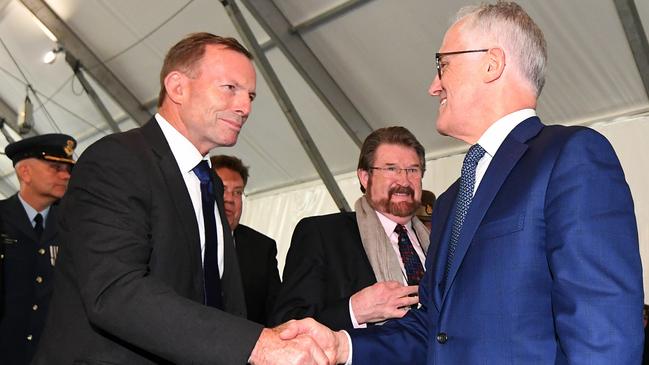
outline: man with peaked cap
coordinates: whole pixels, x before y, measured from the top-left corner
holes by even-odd
[[[419,219],[426,227],[430,231],[432,226],[431,219],[434,205],[436,198],[435,194],[433,192],[426,190],[422,190],[421,204],[417,210],[415,214]]]
[[[7,365],[28,364],[36,349],[45,320],[52,289],[52,276],[59,245],[57,238],[57,202],[65,193],[74,159],[72,155],[77,142],[73,138],[64,134],[47,134],[21,140],[8,145],[5,150],[6,156],[12,160],[19,183],[19,192],[7,199],[0,201],[0,215],[2,223],[0,243],[4,252],[1,259],[3,271],[0,277],[4,288],[2,308],[4,309],[0,317],[0,363]]]

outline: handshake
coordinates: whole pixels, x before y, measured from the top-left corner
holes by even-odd
[[[315,364],[319,365],[326,364],[332,365],[346,362],[348,357],[348,337],[343,331],[334,332],[325,326],[310,318],[300,320],[292,320],[272,329],[264,328],[249,358],[249,363],[255,365],[278,364],[304,364],[308,365]]]
[[[264,329],[254,348],[248,362],[254,365],[277,364],[338,364],[347,362],[350,349],[347,335],[342,331],[334,332],[311,318],[300,320],[293,320],[271,329]],[[359,291],[351,296],[350,300],[356,320],[360,323],[377,323],[392,318],[400,318],[404,316],[410,307],[418,303],[418,285],[407,286],[395,281],[385,281],[376,283]]]

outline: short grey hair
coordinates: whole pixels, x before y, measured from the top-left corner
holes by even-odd
[[[467,17],[466,28],[470,31],[478,31],[483,34],[492,37],[500,44],[507,47],[509,51],[513,52],[521,73],[531,84],[538,98],[545,83],[545,76],[547,60],[547,48],[545,39],[542,31],[522,7],[514,2],[499,1],[494,4],[484,4],[473,6],[462,7],[456,15],[455,22]]]

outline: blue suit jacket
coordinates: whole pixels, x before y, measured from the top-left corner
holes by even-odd
[[[445,291],[439,289],[447,255],[449,234],[459,182],[455,183],[440,197],[433,213],[431,244],[439,241],[438,252],[428,252],[426,275],[420,286],[422,308],[384,326],[352,332],[354,365],[371,364],[640,364],[643,340],[641,316],[643,299],[642,274],[633,204],[620,164],[610,144],[598,132],[582,127],[543,126],[538,118],[532,117],[519,124],[506,138],[494,157],[473,199],[464,223]]]

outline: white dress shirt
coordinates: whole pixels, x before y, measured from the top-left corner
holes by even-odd
[[[491,161],[504,140],[514,128],[523,121],[536,115],[535,109],[523,109],[509,114],[494,122],[483,134],[480,138],[477,143],[484,148],[486,152],[482,158],[480,159],[476,168],[476,174],[473,192],[475,194],[479,185],[483,178]]]
[[[205,232],[202,208],[200,181],[192,170],[198,165],[201,160],[206,159],[211,169],[211,164],[209,158],[204,158],[192,143],[163,118],[160,114],[156,113],[155,118],[159,125],[170,148],[179,168],[183,178],[193,205],[199,232],[201,249],[201,257],[204,258],[205,244]],[[217,250],[219,273],[222,277],[224,267],[223,256],[223,246],[224,242],[222,218],[215,204],[214,208],[216,220],[218,245]]]

